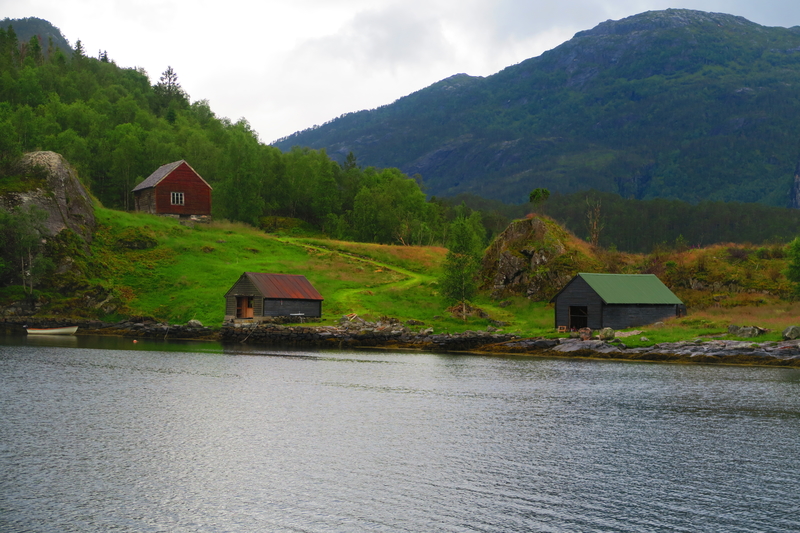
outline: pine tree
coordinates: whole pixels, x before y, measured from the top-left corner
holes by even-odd
[[[43,64],[44,60],[43,52],[38,37],[34,35],[29,39],[27,47],[27,53],[29,57],[31,57],[35,65],[40,66]]]
[[[80,61],[85,58],[85,54],[83,46],[81,40],[77,40],[73,54],[73,61]]]
[[[164,72],[163,72],[159,82],[156,87],[166,95],[169,96],[176,96],[182,93],[181,85],[178,82],[178,76],[170,65]]]
[[[156,110],[159,114],[172,111],[169,118],[172,117],[171,124],[176,116],[175,108],[188,108],[188,97],[178,82],[178,76],[172,67],[168,66],[167,70],[163,72],[158,83],[153,88],[156,97],[155,102],[156,106]]]

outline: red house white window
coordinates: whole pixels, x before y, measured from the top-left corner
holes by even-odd
[[[182,192],[171,192],[171,204],[174,205],[184,205],[184,193]]]

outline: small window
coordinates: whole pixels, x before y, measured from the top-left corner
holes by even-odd
[[[184,193],[182,192],[172,192],[171,195],[171,204],[174,205],[184,205]]]

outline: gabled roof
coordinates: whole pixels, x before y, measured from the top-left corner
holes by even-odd
[[[161,166],[141,183],[134,188],[133,192],[144,189],[154,187],[182,164],[186,164],[197,176],[202,181],[211,189],[213,188],[183,159],[175,162],[169,163]]]
[[[582,278],[600,297],[607,304],[676,304],[681,305],[683,302],[653,274],[611,274],[579,273],[576,277]],[[561,291],[551,300],[555,299]]]
[[[245,272],[242,276],[247,276],[264,298],[289,299],[317,300],[322,301],[324,299],[305,277],[301,275],[279,274]]]

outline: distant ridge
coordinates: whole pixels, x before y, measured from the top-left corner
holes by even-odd
[[[764,27],[738,16],[681,9],[646,12],[583,31],[556,48],[484,78],[457,74],[377,109],[349,113],[322,126],[296,133],[274,143],[284,151],[295,145],[323,148],[341,160],[352,150],[364,166],[397,167],[409,174],[421,173],[430,195],[450,196],[465,192],[513,203],[525,202],[529,191],[540,186],[567,193],[591,188],[640,199],[663,197],[695,202],[704,200],[757,202],[786,207],[800,150],[800,28]]]
[[[62,50],[65,54],[69,54],[73,50],[68,41],[63,35],[60,29],[43,19],[35,17],[28,17],[19,19],[4,18],[0,23],[0,28],[7,30],[9,25],[13,26],[14,31],[17,37],[20,42],[28,42],[33,35],[38,36],[41,40],[42,49],[46,52],[49,43],[49,39],[52,39],[54,46]]]

